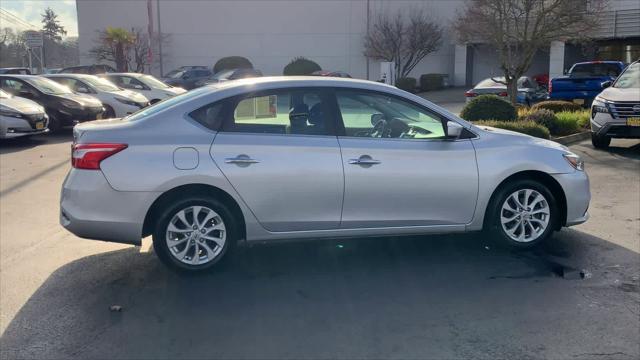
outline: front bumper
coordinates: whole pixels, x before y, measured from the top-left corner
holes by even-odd
[[[142,230],[145,216],[152,203],[161,194],[154,192],[124,192],[114,190],[109,184],[101,171],[71,169],[63,184],[60,203],[60,224],[69,231],[78,236],[84,238],[137,245],[141,244]]]
[[[48,117],[45,115],[38,114],[34,115],[25,115],[29,119],[4,116],[0,116],[0,138],[6,139],[9,138],[14,138],[24,136],[42,134],[48,132]],[[38,123],[41,124],[41,128],[36,127]]]
[[[573,173],[561,174],[557,174],[553,175],[554,179],[560,184],[564,192],[566,200],[566,219],[565,226],[571,226],[580,224],[585,222],[589,219],[588,209],[591,198],[589,178],[585,171],[574,171]]]
[[[591,118],[590,124],[592,133],[598,136],[605,136],[613,138],[640,138],[640,127],[636,126],[626,126],[626,119],[615,119],[608,113],[596,113],[594,117]]]

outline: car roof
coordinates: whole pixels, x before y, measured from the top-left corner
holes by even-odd
[[[396,87],[381,83],[367,80],[348,78],[309,76],[269,76],[265,77],[257,77],[235,80],[206,86],[216,89],[230,89],[246,87],[253,87],[257,90],[265,90],[273,88],[304,87],[337,87],[356,88],[368,90],[377,90],[387,92],[403,92]]]
[[[579,62],[574,64],[573,66],[577,65],[594,64],[601,64],[599,63],[606,64],[625,64],[621,61],[588,61],[586,62]]]
[[[10,77],[20,79],[28,79],[40,77],[39,75],[35,75],[17,74],[0,74],[0,77]]]
[[[90,74],[86,74],[68,73],[58,73],[54,74],[45,74],[42,76],[50,78],[58,77],[63,78],[63,77],[70,78],[81,78],[94,77],[97,75]]]
[[[108,76],[124,76],[139,77],[145,75],[151,75],[149,74],[138,73],[132,72],[110,72],[112,73],[107,73],[101,74],[99,75]]]

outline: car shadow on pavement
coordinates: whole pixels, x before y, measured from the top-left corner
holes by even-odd
[[[83,258],[65,265],[53,273],[18,312],[0,339],[0,358],[443,358],[584,358],[596,353],[614,354],[608,358],[637,358],[639,325],[638,320],[640,254],[578,231],[564,229],[547,245],[537,251],[516,251],[503,249],[486,240],[483,234],[446,236],[339,240],[240,247],[235,257],[220,270],[199,277],[175,274],[161,265],[152,252],[142,253],[134,247]]]
[[[0,140],[0,155],[21,151],[42,145],[49,144],[55,144],[73,141],[72,128],[65,128],[55,133],[24,137],[20,137],[12,139],[6,139]]]

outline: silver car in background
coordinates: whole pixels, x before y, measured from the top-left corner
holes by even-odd
[[[518,78],[517,85],[517,103],[530,106],[536,103],[547,99],[549,94],[547,90],[531,78],[526,76]],[[482,80],[472,89],[465,92],[466,103],[481,95],[495,95],[507,99],[508,95],[507,88],[504,77],[495,77]]]
[[[589,181],[579,157],[557,143],[503,130],[476,127],[426,100],[390,86],[369,81],[315,77],[269,77],[232,81],[200,88],[166,100],[121,120],[100,120],[75,126],[71,169],[62,187],[60,224],[80,237],[140,245],[142,237],[152,234],[155,251],[162,261],[177,270],[198,271],[208,269],[227,257],[239,241],[254,242],[289,239],[447,233],[457,233],[484,230],[506,244],[526,249],[542,242],[556,230],[586,221],[590,196]]]
[[[12,138],[40,134],[48,132],[48,117],[44,108],[40,105],[28,99],[14,96],[0,89],[0,139]]]

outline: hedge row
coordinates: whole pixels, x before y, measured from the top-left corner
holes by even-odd
[[[550,135],[549,130],[545,127],[532,121],[508,121],[486,120],[474,122],[475,125],[484,126],[488,126],[508,130],[526,134],[532,136],[545,139],[549,139]]]

